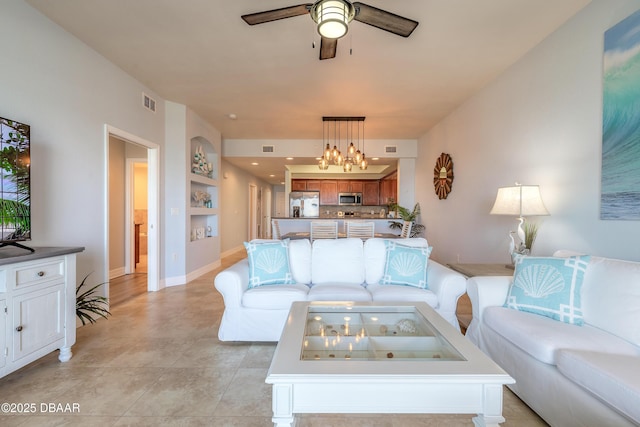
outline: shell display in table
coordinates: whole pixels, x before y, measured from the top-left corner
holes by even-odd
[[[320,320],[312,319],[308,321],[307,326],[307,334],[310,335],[320,335],[322,330],[324,330],[325,326],[326,326],[324,322]]]
[[[396,328],[399,332],[412,334],[417,332],[417,328],[415,323],[413,320],[409,319],[402,319],[395,324]]]

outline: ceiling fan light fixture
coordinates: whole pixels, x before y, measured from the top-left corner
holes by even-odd
[[[349,1],[343,0],[319,0],[311,7],[311,14],[312,18],[317,24],[317,31],[323,37],[330,39],[338,39],[346,35],[348,29],[348,25],[353,19],[355,15],[355,7]]]

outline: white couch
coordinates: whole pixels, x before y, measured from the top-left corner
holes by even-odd
[[[223,341],[278,341],[287,318],[291,303],[295,301],[425,301],[459,330],[455,312],[458,298],[465,292],[466,280],[462,275],[432,260],[427,261],[427,289],[397,285],[379,285],[385,266],[386,248],[384,239],[372,238],[363,243],[359,238],[344,239],[316,240],[312,246],[309,240],[290,240],[289,245],[289,257],[291,273],[296,284],[290,285],[271,285],[249,288],[249,262],[244,259],[218,274],[214,281],[216,289],[223,295],[225,307],[218,333],[219,339]],[[426,238],[402,239],[401,244],[411,246],[427,246]]]
[[[596,257],[592,257],[585,272],[581,295],[584,324],[580,326],[565,323],[539,315],[503,307],[513,277],[476,277],[468,280],[467,289],[472,305],[473,318],[466,335],[515,379],[516,383],[508,386],[551,426],[623,426],[640,425],[640,263]],[[554,256],[571,256],[569,251],[559,251]]]

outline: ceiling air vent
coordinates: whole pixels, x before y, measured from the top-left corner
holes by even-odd
[[[143,107],[155,113],[156,111],[156,102],[155,100],[144,93],[142,93],[142,95]]]
[[[275,149],[273,145],[263,145],[262,148],[262,153],[274,153]]]
[[[385,153],[396,153],[397,151],[397,146],[385,146]]]

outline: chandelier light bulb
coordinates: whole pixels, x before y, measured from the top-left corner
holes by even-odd
[[[362,160],[363,156],[360,150],[357,150],[355,153],[354,159],[355,163],[360,163]]]
[[[332,155],[332,151],[328,142],[326,145],[326,147],[324,153],[324,157],[327,161],[331,159]]]
[[[362,170],[366,170],[368,167],[368,161],[367,161],[365,156],[363,152],[361,161],[359,163],[359,168]]]
[[[334,159],[334,160],[339,156],[337,155],[342,155],[335,144],[332,151],[332,156]]]
[[[327,170],[329,166],[329,162],[324,157],[319,161],[318,166],[320,170]]]
[[[338,155],[337,156],[334,160],[334,163],[339,166],[342,166],[344,163],[344,158],[342,154],[338,151]]]
[[[351,172],[352,170],[353,164],[351,160],[349,159],[348,159],[344,162],[343,171],[346,172]]]

